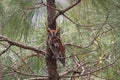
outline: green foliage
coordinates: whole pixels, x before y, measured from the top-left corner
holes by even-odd
[[[119,65],[120,59],[119,60],[120,52],[120,22],[119,20],[120,10],[119,6],[120,0],[84,0],[77,6],[65,13],[67,16],[75,22],[80,24],[79,26],[62,17],[62,21],[60,23],[60,18],[58,18],[57,22],[57,26],[60,26],[61,30],[61,38],[63,43],[68,43],[72,44],[79,45],[81,48],[73,46],[65,46],[67,59],[66,60],[66,66],[64,67],[58,62],[58,71],[63,73],[65,69],[66,70],[72,69],[75,67],[75,63],[74,54],[78,58],[79,62],[85,63],[89,62],[90,64],[86,65],[89,66],[90,70],[94,70],[109,64],[115,61],[115,64],[111,66],[107,67],[96,72],[91,76],[96,79],[95,80],[99,79],[114,80],[119,80],[120,73],[120,69]],[[19,41],[25,44],[36,47],[40,47],[40,49],[46,49],[46,24],[45,26],[46,20],[46,16],[40,15],[39,16],[35,14],[35,10],[25,10],[28,8],[34,7],[35,3],[33,1],[27,0],[4,0],[3,3],[0,3],[0,34],[6,35],[14,40]],[[7,51],[6,54],[2,55],[3,64],[16,68],[16,63],[17,65],[18,70],[22,71],[26,73],[33,73],[41,75],[47,75],[46,70],[45,63],[45,59],[41,56],[32,56],[30,55],[35,55],[35,53],[30,51],[15,47],[11,47],[12,50]],[[15,79],[15,75],[9,74],[12,69],[8,67],[4,67],[4,74],[10,76],[4,76],[4,80],[10,80]],[[22,75],[16,75],[21,79],[31,78]],[[5,49],[3,45],[0,44],[0,50],[2,51]],[[32,18],[37,25],[37,27],[32,25]],[[34,20],[32,16],[41,17],[37,20]],[[65,7],[63,6],[58,6],[58,8],[62,9]],[[95,62],[95,61],[99,62],[93,66],[93,62]],[[23,62],[21,58],[25,59],[26,64]],[[30,71],[29,67],[31,67],[33,71],[34,72]],[[39,10],[36,9],[36,11],[39,15]],[[72,0],[71,1],[70,3],[75,2]],[[116,58],[118,59],[116,62]],[[25,38],[26,42],[24,40]],[[4,45],[7,46],[7,44]],[[96,75],[96,77],[93,76]],[[17,56],[19,55],[20,57]]]
[[[4,7],[10,7],[3,10],[3,12],[6,12],[6,15],[3,15],[4,18],[2,18],[5,23],[1,24],[3,25],[3,31],[2,29],[3,34],[8,36],[14,39],[18,38],[19,39],[26,39],[28,35],[31,30],[32,29],[33,29],[31,26],[33,14],[34,14],[34,11],[30,11],[30,12],[25,10],[26,8],[27,7],[32,7],[33,5],[32,1],[24,0],[20,1],[22,0],[13,1],[15,0],[9,0],[8,3],[3,2]],[[26,4],[27,2],[27,5]]]

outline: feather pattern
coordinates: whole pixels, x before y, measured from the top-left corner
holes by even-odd
[[[59,33],[60,30],[59,29],[55,30],[52,30],[48,28],[47,32],[48,30],[48,37],[47,42],[49,47],[51,51],[54,55],[54,57],[60,61],[64,66],[65,64],[65,49],[61,41],[60,36],[60,31]]]

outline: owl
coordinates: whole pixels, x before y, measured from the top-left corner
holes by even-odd
[[[54,57],[58,60],[64,65],[65,65],[65,49],[61,41],[60,36],[60,28],[59,28],[55,30],[51,30],[49,27],[47,30],[48,37],[47,38],[47,43],[50,50],[53,54],[54,56],[52,57]]]

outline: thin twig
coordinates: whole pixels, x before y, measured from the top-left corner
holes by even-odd
[[[8,51],[11,46],[11,44],[7,47],[6,48],[6,49],[0,53],[0,56],[6,52]]]
[[[12,67],[2,64],[4,66],[11,69],[12,70],[16,73],[22,75],[27,76],[40,77],[43,79],[45,79],[49,77],[47,76],[43,76],[36,74],[31,74],[27,73],[17,70]]]
[[[86,48],[87,48],[94,44],[94,40],[95,42],[97,38],[102,35],[112,30],[113,29],[108,29],[110,30],[105,31],[100,34],[99,30],[97,33],[90,44],[86,46],[77,45],[69,43],[66,43],[63,45],[67,46],[71,46],[79,48],[83,48],[81,49]]]

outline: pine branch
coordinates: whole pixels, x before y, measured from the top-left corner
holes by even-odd
[[[63,14],[75,6],[81,2],[81,0],[78,0],[77,2],[71,5],[65,9],[61,10],[59,10],[59,11],[53,19],[54,22],[57,18],[57,17]]]
[[[45,52],[44,51],[39,49],[40,48],[37,48],[30,46],[25,45],[17,42],[13,41],[10,39],[4,36],[0,35],[0,41],[4,41],[8,43],[12,46],[16,46],[21,48],[26,49],[33,51],[37,53],[39,53],[45,56]]]

